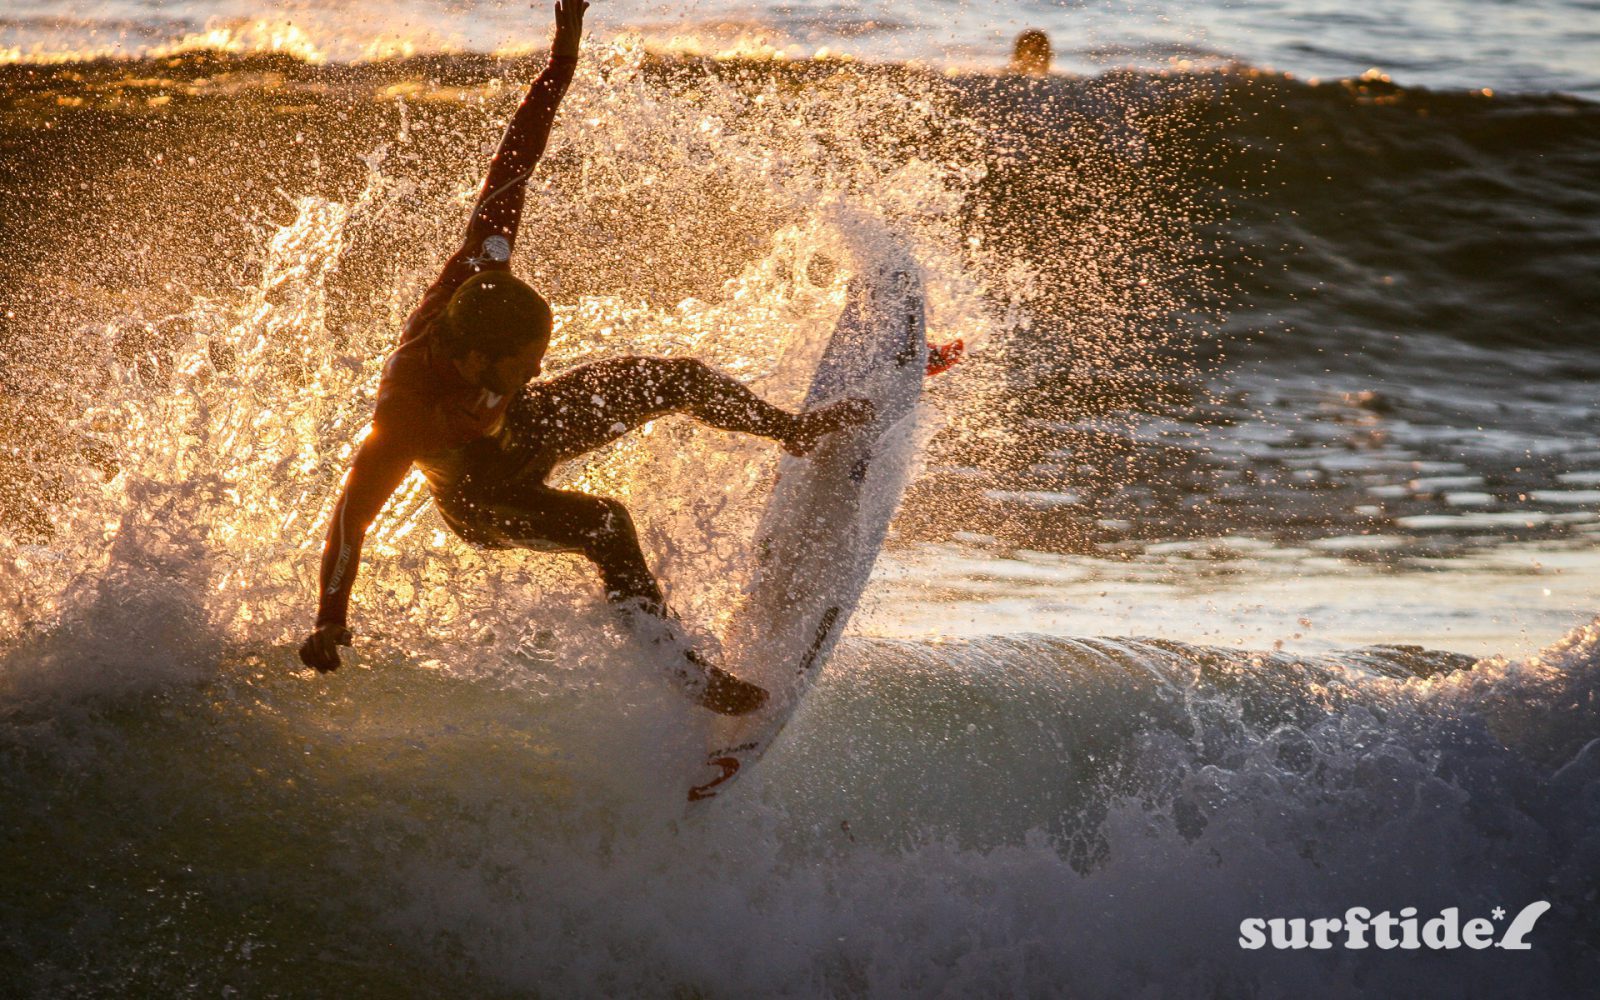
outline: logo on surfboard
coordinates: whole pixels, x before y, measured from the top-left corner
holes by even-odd
[[[716,793],[714,789],[719,785],[733,777],[739,771],[740,763],[738,757],[726,756],[708,758],[707,765],[720,768],[721,772],[718,776],[709,782],[691,788],[688,793],[688,800],[692,802],[714,797]]]
[[[706,766],[718,768],[720,772],[715,778],[703,784],[690,788],[687,795],[688,801],[699,801],[716,796],[716,788],[736,775],[741,767],[741,761],[738,755],[757,749],[760,745],[759,741],[750,741],[735,746],[713,751],[705,761]]]
[[[918,332],[917,315],[916,311],[909,311],[906,315],[906,340],[901,349],[894,360],[897,367],[903,367],[917,357],[919,348],[925,351],[927,347]],[[913,305],[920,311],[920,301],[914,301]]]
[[[761,741],[756,740],[712,751],[705,760],[705,766],[717,768],[719,773],[709,781],[690,788],[687,797],[690,802],[700,801],[716,796],[718,787],[733,778],[739,771],[742,765],[740,756],[761,747]],[[827,608],[820,617],[812,640],[797,669],[797,675],[804,675],[814,666],[821,650],[838,619],[841,611],[840,606],[834,605]]]
[[[829,635],[840,613],[840,607],[836,605],[828,607],[819,620],[813,640],[807,650],[796,673],[802,676],[809,671],[815,662],[821,649]]]

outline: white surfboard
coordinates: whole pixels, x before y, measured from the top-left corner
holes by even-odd
[[[724,645],[732,672],[769,690],[769,701],[757,713],[711,720],[703,767],[686,791],[690,802],[704,802],[723,792],[762,755],[786,724],[834,648],[862,594],[905,485],[915,443],[914,424],[927,361],[922,282],[910,256],[896,254],[852,278],[845,306],[804,400],[808,410],[848,397],[868,398],[875,406],[874,420],[855,429],[830,435],[806,458],[785,456],[756,534],[757,565],[743,605],[736,611]]]

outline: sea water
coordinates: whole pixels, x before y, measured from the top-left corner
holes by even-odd
[[[1565,995],[1587,989],[1597,970],[1597,493],[1595,259],[1600,250],[1594,12],[1579,4],[1417,4],[1368,12],[1302,4],[1029,6],[592,8],[590,43],[530,196],[516,267],[557,305],[550,370],[626,352],[700,356],[792,407],[839,311],[861,241],[889,225],[926,271],[930,336],[965,339],[971,357],[930,384],[917,433],[924,458],[852,630],[784,737],[733,793],[686,817],[672,770],[693,757],[693,712],[606,616],[591,572],[576,557],[475,552],[450,536],[412,479],[376,525],[356,593],[357,652],[337,676],[308,676],[292,653],[310,618],[320,538],[398,324],[451,249],[504,118],[542,57],[548,13],[519,6],[135,4],[11,6],[0,35],[0,797],[0,981],[18,995],[1153,995]],[[721,632],[750,575],[749,541],[775,461],[774,447],[667,418],[556,474],[561,483],[627,501],[673,603],[708,642]],[[1550,901],[1525,951],[1245,950],[1242,920],[1459,907],[1463,919]],[[1010,37],[1027,25],[1052,33],[1059,73],[1037,81],[1001,75]]]

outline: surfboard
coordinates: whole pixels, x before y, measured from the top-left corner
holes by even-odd
[[[815,371],[804,401],[807,410],[849,397],[869,398],[876,410],[872,422],[830,435],[807,457],[784,456],[755,535],[756,567],[726,633],[724,646],[732,672],[769,690],[769,702],[750,716],[715,718],[709,722],[704,760],[686,790],[690,803],[703,803],[723,793],[759,759],[788,722],[835,647],[861,597],[903,491],[915,449],[915,421],[927,360],[922,281],[910,255],[891,252],[850,279],[844,308]]]

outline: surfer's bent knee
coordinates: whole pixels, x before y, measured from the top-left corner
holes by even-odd
[[[594,498],[600,509],[600,516],[596,525],[586,533],[588,541],[586,548],[592,556],[606,550],[618,540],[635,537],[636,533],[630,514],[624,505],[616,499],[607,497]]]

